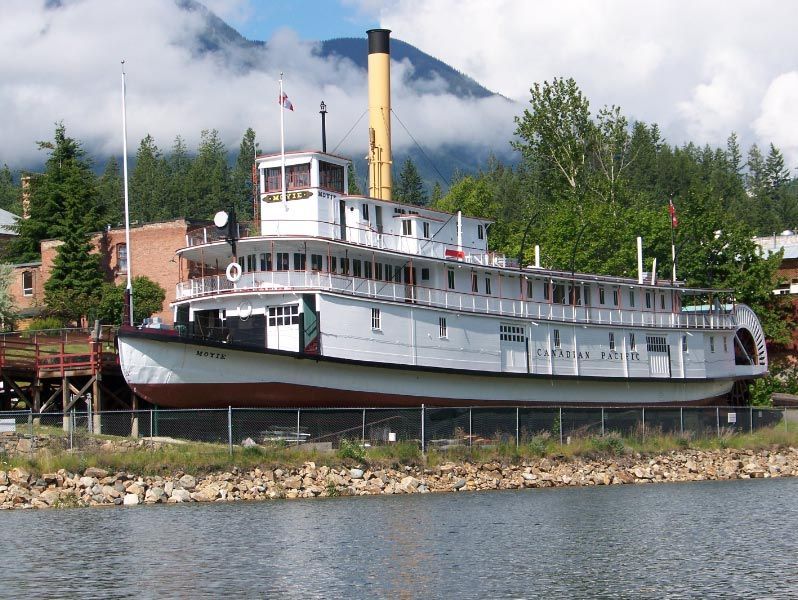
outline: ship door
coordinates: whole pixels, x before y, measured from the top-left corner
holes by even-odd
[[[524,327],[522,326],[507,324],[500,324],[500,340],[501,368],[503,372],[527,372],[527,342]]]
[[[346,240],[346,204],[344,200],[339,200],[339,210],[340,232],[340,240]]]
[[[299,304],[291,304],[287,305],[273,306],[268,308],[268,317],[266,337],[266,342],[267,348],[272,349],[291,351],[295,352],[299,351]]]
[[[646,336],[648,360],[649,358],[650,375],[653,377],[660,377],[667,378],[671,376],[671,372],[670,349],[665,336]]]

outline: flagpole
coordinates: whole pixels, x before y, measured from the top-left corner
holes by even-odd
[[[126,89],[125,80],[126,78],[124,68],[125,61],[122,59],[122,123],[123,145],[123,168],[124,190],[125,235],[127,260],[126,287],[125,293],[126,299],[126,306],[129,317],[129,325],[134,326],[132,282],[132,263],[131,259],[132,255],[130,240],[129,196],[128,185],[128,168],[127,145],[126,116]]]
[[[284,106],[283,83],[283,74],[281,71],[279,80],[280,86],[279,106],[280,116],[280,128],[281,150],[281,169],[282,191],[282,203],[284,208],[287,209],[286,186],[285,161],[284,132]]]
[[[675,238],[675,208],[673,204],[672,199],[669,199],[669,215],[671,228],[672,264],[672,280],[675,284],[677,275],[676,270],[676,261]]]

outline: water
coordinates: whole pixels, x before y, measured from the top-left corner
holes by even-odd
[[[1,512],[0,552],[3,564],[0,594],[3,598],[60,597],[102,598],[205,597],[424,597],[429,598],[640,597],[798,597],[798,568],[794,537],[798,527],[798,479],[765,480],[380,497],[366,497],[253,503]]]

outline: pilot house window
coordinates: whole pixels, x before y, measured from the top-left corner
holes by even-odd
[[[342,193],[344,192],[344,167],[323,161],[319,161],[319,186],[325,189]],[[368,214],[364,217],[368,221]]]
[[[306,163],[304,164],[286,166],[286,190],[292,190],[306,188],[310,187],[310,165]],[[278,192],[282,190],[281,167],[275,167],[266,169],[266,192]]]

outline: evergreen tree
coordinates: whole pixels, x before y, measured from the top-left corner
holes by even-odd
[[[136,156],[136,164],[130,177],[129,190],[129,199],[131,219],[140,222],[151,222],[159,220],[167,216],[169,204],[167,198],[165,164],[162,158],[162,154],[151,135],[147,134],[141,141]]]
[[[193,187],[193,202],[185,216],[196,218],[211,218],[217,211],[228,209],[233,198],[230,187],[230,169],[227,163],[227,154],[226,149],[216,130],[202,130],[197,156],[191,165],[190,176]]]
[[[354,166],[354,162],[350,162],[348,165],[348,194],[353,195],[362,195],[363,193],[359,184],[356,171]]]
[[[798,204],[794,195],[788,192],[788,183],[790,182],[789,171],[786,167],[782,153],[771,143],[769,148],[769,152],[765,162],[765,183],[770,204],[776,216],[776,228],[780,231],[786,229],[792,230],[798,227]]]
[[[436,206],[440,202],[443,197],[442,187],[437,180],[434,184],[431,194],[430,201],[430,206]]]
[[[240,221],[249,221],[254,218],[252,167],[259,147],[255,139],[255,131],[249,127],[244,134],[239,149],[239,153],[232,174],[231,190],[234,198],[234,207]]]
[[[5,163],[0,171],[0,208],[4,209],[17,215],[21,215],[21,187],[15,183],[13,174],[9,168]]]
[[[0,330],[9,331],[14,329],[17,313],[11,292],[11,288],[14,278],[14,271],[12,266],[8,264],[0,264]]]
[[[64,124],[59,123],[56,127],[54,142],[38,142],[39,148],[49,150],[50,155],[45,165],[44,173],[32,178],[30,190],[30,218],[19,221],[17,225],[18,236],[9,245],[9,256],[13,261],[21,262],[38,260],[40,256],[40,243],[43,239],[58,238],[63,231],[67,200],[72,199],[80,205],[81,223],[85,225],[88,231],[99,230],[102,226],[99,220],[98,197],[95,178],[89,161],[84,158],[84,152],[80,143],[66,135]]]
[[[404,163],[394,190],[395,199],[398,201],[418,206],[423,206],[427,204],[428,200],[426,192],[424,188],[422,180],[414,163],[411,158],[407,158]]]
[[[167,178],[166,184],[168,207],[163,217],[168,219],[173,218],[184,217],[188,214],[190,199],[192,195],[192,188],[190,176],[191,167],[193,160],[189,155],[183,138],[178,135],[174,141],[171,153],[167,159],[165,166]]]
[[[45,286],[45,303],[52,313],[62,318],[74,321],[81,325],[83,321],[97,306],[99,299],[98,291],[103,282],[100,266],[100,256],[92,251],[93,247],[90,239],[91,219],[85,210],[85,192],[86,181],[80,178],[80,173],[75,170],[65,182],[62,219],[57,228],[58,238],[63,242],[57,249],[51,272]]]
[[[124,197],[123,182],[116,159],[113,155],[108,161],[102,176],[100,177],[97,185],[98,193],[98,201],[99,221],[112,227],[120,225],[123,221],[124,207]]]

